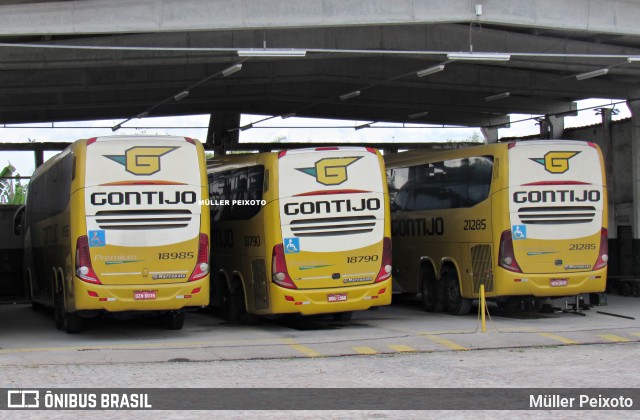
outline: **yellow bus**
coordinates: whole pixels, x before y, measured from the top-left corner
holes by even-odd
[[[34,307],[49,306],[54,308],[56,327],[72,334],[80,331],[82,319],[108,313],[117,313],[124,316],[145,312],[163,315],[167,328],[182,329],[185,308],[206,306],[209,302],[209,209],[201,205],[201,200],[209,196],[203,147],[198,141],[182,137],[136,137],[115,136],[76,141],[36,170],[30,182],[24,214],[16,217],[24,221],[20,229],[24,233],[25,255],[25,273]]]
[[[505,143],[477,146],[441,152],[413,151],[385,156],[391,202],[394,269],[394,291],[421,295],[425,311],[446,310],[454,315],[470,312],[472,300],[478,298],[480,285],[484,285],[487,296],[502,304],[599,292],[605,290],[607,261],[607,192],[601,152],[596,144],[578,141],[552,140]]]
[[[220,308],[224,319],[246,321],[255,315],[298,314],[332,314],[335,320],[349,320],[353,311],[389,304],[391,299],[391,247],[387,189],[381,155],[376,149],[357,147],[325,147],[265,153],[222,156],[208,161],[212,233],[212,306]]]

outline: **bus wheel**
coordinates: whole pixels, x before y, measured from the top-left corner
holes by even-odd
[[[172,330],[181,330],[183,327],[185,319],[185,311],[170,311],[163,315],[164,319],[163,320],[165,325],[167,329]]]
[[[335,313],[331,314],[334,321],[346,322],[352,319],[353,312],[351,311],[347,312],[345,312]]]
[[[441,291],[441,289],[436,281],[435,276],[431,267],[425,267],[421,269],[420,289],[422,306],[425,311],[432,312],[442,312],[445,308],[445,303]]]
[[[221,308],[222,316],[223,320],[228,321],[234,322],[239,320],[239,314],[238,301],[237,297],[233,295],[225,283],[222,288],[222,301]]]
[[[624,281],[620,281],[618,285],[619,292],[622,296],[627,297],[630,295],[631,291],[631,286],[628,282]]]
[[[456,270],[451,267],[445,267],[442,272],[441,277],[445,287],[445,302],[447,311],[453,315],[465,315],[469,313],[471,309],[471,300],[462,297],[459,285],[458,276]]]
[[[640,283],[638,282],[634,282],[631,286],[631,292],[634,297],[640,297]]]
[[[81,331],[82,319],[77,314],[73,313],[67,312],[64,306],[64,300],[62,292],[56,292],[54,296],[54,316],[56,328],[59,330],[63,330],[69,334],[75,334]]]

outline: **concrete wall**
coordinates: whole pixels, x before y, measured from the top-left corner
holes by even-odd
[[[609,276],[640,276],[640,240],[632,236],[633,199],[632,153],[631,149],[632,133],[632,126],[630,118],[611,123],[611,136],[613,147],[613,159],[611,163],[612,173],[607,176],[609,199]],[[603,149],[603,153],[607,160],[610,152],[606,146],[606,135],[604,126],[601,124],[593,126],[565,129],[563,137],[569,139],[592,141],[597,144]]]

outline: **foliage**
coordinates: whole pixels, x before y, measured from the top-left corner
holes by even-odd
[[[16,169],[9,161],[7,165],[0,172],[0,204],[4,205],[17,204],[24,204],[25,201],[27,188],[28,184],[23,184],[20,179],[13,179]],[[19,177],[19,174],[15,174],[15,177]]]

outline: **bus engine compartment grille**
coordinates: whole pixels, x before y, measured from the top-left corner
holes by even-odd
[[[328,218],[298,219],[291,222],[290,228],[294,236],[299,237],[318,237],[335,236],[368,233],[373,231],[377,222],[376,217],[372,215],[364,216],[332,217]]]
[[[522,224],[566,224],[587,223],[592,222],[596,214],[596,209],[592,206],[555,206],[553,207],[527,207],[518,209],[518,215]]]
[[[131,230],[154,229],[164,229],[183,228],[187,226],[192,219],[192,214],[190,210],[118,210],[114,211],[98,211],[96,214],[96,222],[101,229],[110,230]]]

